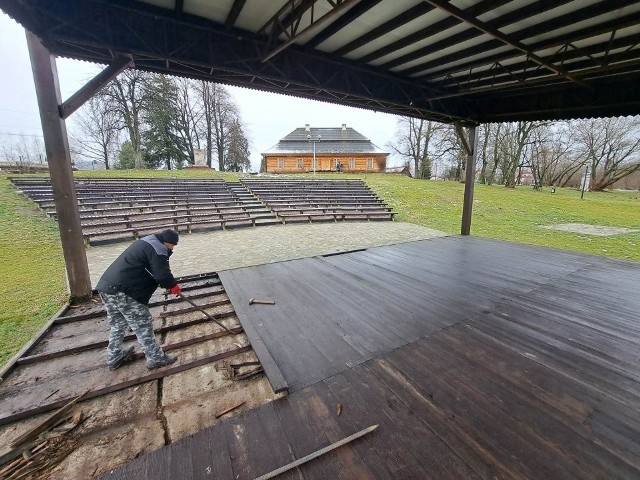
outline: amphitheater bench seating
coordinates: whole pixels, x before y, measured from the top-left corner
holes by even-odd
[[[220,179],[88,179],[75,179],[76,194],[84,239],[87,245],[107,241],[118,241],[137,238],[167,228],[188,233],[201,230],[235,228],[301,221],[348,221],[393,220],[396,213],[361,181],[356,179],[324,180],[290,179],[245,179],[238,182],[226,182]],[[35,202],[50,217],[57,218],[52,188],[48,177],[21,177],[9,177],[19,190]]]

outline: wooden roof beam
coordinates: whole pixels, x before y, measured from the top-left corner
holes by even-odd
[[[513,40],[507,35],[494,28],[490,27],[484,22],[470,16],[462,10],[442,0],[423,0],[430,4],[469,24],[487,34],[502,41],[504,43],[528,55],[529,58],[536,63],[581,86],[588,87],[586,83],[561,67],[548,63],[543,59],[538,56],[521,42]]]
[[[329,12],[321,17],[316,21],[311,23],[307,28],[296,34],[291,36],[288,40],[280,45],[265,56],[262,60],[263,64],[268,61],[297,41],[304,37],[307,37],[315,34],[323,28],[325,24],[334,20],[336,16],[340,15],[350,9],[361,0],[344,0],[338,4]]]
[[[586,78],[589,74],[608,71],[619,63],[625,63],[637,57],[628,51],[613,54],[609,53],[606,57],[600,55],[609,44],[615,49],[632,48],[638,41],[640,35],[618,39],[611,42],[605,42],[579,50],[559,51],[554,55],[550,56],[547,61],[552,62],[554,57],[562,57],[563,62],[569,61],[573,71],[580,71],[581,78]],[[524,61],[506,66],[501,66],[500,71],[489,74],[485,70],[458,77],[449,77],[441,82],[437,82],[439,89],[446,90],[461,84],[468,86],[464,90],[471,92],[475,91],[477,87],[492,87],[500,90],[502,82],[509,83],[508,77],[517,77],[521,83],[528,83],[543,77],[549,79],[548,72],[539,69],[531,70],[528,62]],[[499,66],[499,61],[494,64]]]
[[[390,43],[360,58],[359,61],[366,63],[393,53],[404,48],[412,46],[416,43],[436,35],[460,24],[460,20],[453,17],[447,17],[400,39]],[[465,11],[470,16],[477,16],[499,7],[511,0],[483,0]],[[458,37],[462,36],[468,39],[476,37],[480,34],[472,30],[468,30],[457,35],[452,36],[450,42],[447,38],[437,44],[439,46],[431,45],[425,48],[431,49],[435,52],[441,49],[441,44],[448,45],[457,43],[462,40]],[[384,68],[390,68],[391,64],[402,65],[406,55],[384,64]],[[416,55],[419,59],[422,55],[422,49],[410,53]],[[427,5],[431,11],[433,6]]]
[[[361,0],[356,6],[351,9],[313,38],[306,44],[307,47],[314,48],[342,29],[348,26],[355,20],[381,2],[383,0]]]
[[[282,33],[297,21],[299,21],[303,14],[314,5],[317,0],[289,0],[281,7],[279,11],[270,18],[256,33],[259,35],[268,35],[275,37],[281,33]]]
[[[424,3],[420,3],[396,16],[388,21],[333,52],[333,55],[342,56],[367,44],[400,27],[433,10],[433,7]]]
[[[60,115],[63,120],[67,118],[107,84],[124,70],[132,65],[132,57],[123,55],[115,58],[108,66],[62,104],[59,108]]]
[[[174,14],[177,19],[181,19],[184,11],[184,0],[177,0],[175,1],[174,10]]]
[[[623,17],[619,17],[603,23],[578,30],[550,39],[545,40],[529,45],[530,50],[539,51],[564,45],[601,34],[636,25],[640,19],[640,13],[634,13]],[[560,18],[564,21],[562,23],[557,20],[545,22],[541,25],[532,26],[518,31],[512,38],[522,39],[556,30],[574,24],[587,14],[582,11],[577,11]],[[466,71],[476,67],[511,58],[511,54],[507,52],[466,62],[447,69],[441,69],[431,74],[417,77],[416,80],[425,80],[433,76],[433,74],[439,75],[453,74]],[[498,41],[493,39],[456,52],[449,55],[447,60],[452,62],[465,59],[492,50]],[[439,67],[439,62],[429,61],[404,70],[400,73],[408,76]],[[593,8],[588,10],[593,13]]]
[[[233,27],[235,24],[247,0],[235,0],[229,12],[225,21],[225,25],[228,27]]]

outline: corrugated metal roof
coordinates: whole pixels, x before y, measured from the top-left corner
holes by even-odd
[[[123,55],[131,56],[137,69],[189,77],[391,113],[447,122],[460,121],[471,123],[501,121],[576,118],[594,116],[636,115],[640,113],[640,42],[640,1],[632,0],[346,0],[331,2],[315,0],[139,0],[2,0],[0,8],[37,35],[54,55],[106,64]]]

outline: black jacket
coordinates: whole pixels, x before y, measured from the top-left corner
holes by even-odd
[[[139,302],[147,305],[150,298],[159,285],[164,288],[170,288],[178,284],[170,271],[169,258],[172,252],[166,248],[157,235],[149,235],[132,243],[105,271],[97,284],[96,289],[101,292],[113,294],[117,292],[122,292]]]

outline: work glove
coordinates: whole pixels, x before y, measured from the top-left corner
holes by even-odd
[[[175,295],[177,296],[181,295],[181,288],[179,284],[177,284],[170,289],[170,293]]]

